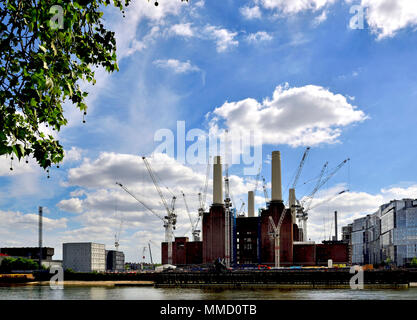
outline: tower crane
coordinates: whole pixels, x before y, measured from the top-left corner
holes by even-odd
[[[253,189],[255,196],[256,194],[256,193],[258,186],[260,176],[261,170],[261,168],[263,167],[259,166],[258,172],[256,176],[255,182],[255,186],[254,191]]]
[[[240,216],[244,216],[244,212],[245,202],[241,199],[242,204],[241,205],[240,210],[239,208],[238,215]]]
[[[224,199],[225,205],[225,257],[226,267],[230,268],[230,216],[232,203],[230,197],[229,180],[228,149],[229,151],[228,140],[228,130],[225,130],[225,176],[224,180],[225,184],[225,201]]]
[[[263,189],[264,195],[266,206],[269,201],[269,196],[267,190],[267,186],[265,177],[262,177],[263,183],[263,187],[262,185]]]
[[[151,250],[150,241],[149,239],[148,243],[150,258],[152,266],[153,264],[152,251]]]
[[[280,267],[280,238],[281,228],[285,215],[286,211],[284,207],[281,213],[280,218],[277,225],[276,226],[274,222],[272,216],[269,216],[269,231],[270,237],[271,235],[274,240],[274,244],[275,260],[275,267]]]
[[[139,203],[154,215],[160,219],[163,223],[163,225],[165,229],[165,242],[168,239],[172,239],[173,233],[172,229],[170,230],[169,230],[171,237],[169,237],[167,238],[167,227],[168,223],[167,219],[162,216],[158,214],[144,202],[138,198],[132,193],[122,184],[118,182],[115,183],[120,186],[123,190],[131,196]],[[168,247],[169,249],[169,244]]]
[[[296,174],[291,187],[293,189],[295,189],[302,171],[303,168],[306,160],[310,151],[311,147],[307,147],[304,153],[300,163],[297,170]]]
[[[191,226],[191,230],[193,238],[193,241],[200,241],[200,230],[197,229],[199,220],[200,217],[197,218],[195,222],[194,223],[186,200],[186,197],[183,191],[181,191],[186,209],[187,213],[188,214]]]
[[[198,193],[199,201],[200,206],[198,210],[200,219],[203,215],[203,214],[206,209],[206,200],[208,187],[208,183],[210,171],[210,161],[208,161],[206,171],[205,183],[204,188],[202,193]]]
[[[164,218],[165,238],[166,243],[167,241],[168,249],[168,264],[172,264],[172,234],[176,227],[177,216],[175,212],[175,204],[176,198],[174,195],[171,202],[171,206],[169,207],[167,202],[161,190],[148,160],[143,156],[142,158],[156,189],[167,212],[167,214]]]
[[[123,219],[121,219],[119,226],[119,228],[115,235],[115,247],[116,251],[118,251],[120,243],[119,244],[120,236],[121,232],[123,223]]]
[[[317,183],[313,190],[307,197],[308,198],[301,202],[299,207],[298,208],[296,216],[299,220],[299,224],[300,224],[303,231],[303,240],[307,242],[307,226],[308,214],[307,210],[303,209],[306,207],[308,208],[311,203],[312,199],[313,199],[315,194],[318,190],[323,176],[328,165],[327,161],[323,166],[320,173]],[[307,207],[306,204],[306,203],[310,204]]]
[[[343,190],[334,195],[333,195],[318,203],[310,207],[310,211],[311,210],[317,207],[322,205],[324,203],[329,202],[335,199],[341,195],[347,192],[349,192],[349,189],[345,189],[347,190]]]
[[[301,207],[298,216],[301,223],[302,221],[303,237],[305,239],[307,239],[307,227],[308,213],[311,208],[312,201],[314,197],[318,190],[330,180],[337,172],[341,168],[351,159],[347,158],[332,170],[330,174],[323,179],[324,172],[328,166],[328,162],[326,162],[322,169],[318,180],[315,187],[309,195],[308,195],[306,200],[301,203]]]

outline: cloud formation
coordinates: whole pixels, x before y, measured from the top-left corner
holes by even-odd
[[[417,26],[417,2],[413,0],[362,0],[361,4],[364,8],[368,8],[367,21],[373,33],[377,34],[378,39],[393,37],[397,34],[397,32],[408,27],[413,27]]]
[[[249,98],[235,102],[226,102],[220,107],[215,109],[211,114],[212,118],[211,124],[212,128],[219,127],[222,121],[230,131],[241,132],[251,130],[262,137],[262,142],[268,144],[287,144],[293,147],[302,146],[312,146],[324,143],[335,143],[341,134],[343,127],[364,121],[367,117],[364,113],[349,103],[343,95],[334,93],[323,87],[312,85],[290,88],[287,84],[275,88],[272,98],[267,98],[262,102]]]
[[[235,39],[238,33],[237,32],[233,32],[225,28],[209,25],[204,28],[204,32],[208,37],[216,42],[217,53],[218,52],[224,52],[230,48],[238,46],[239,42]]]
[[[285,14],[293,14],[308,10],[316,11],[322,9],[327,5],[332,4],[337,0],[290,0],[292,1],[284,0],[255,0],[255,3],[262,5],[265,9],[269,9],[278,10]]]
[[[240,12],[247,20],[257,19],[261,18],[262,14],[260,10],[259,6],[254,6],[252,7],[246,6],[240,8]]]
[[[194,72],[199,72],[202,70],[196,66],[192,64],[189,60],[184,62],[180,61],[176,59],[170,59],[162,60],[164,59],[154,60],[153,62],[157,67],[170,70],[178,74],[182,74]]]

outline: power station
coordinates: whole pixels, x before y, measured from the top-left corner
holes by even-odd
[[[226,166],[226,177],[223,181],[223,168],[220,155],[214,158],[213,169],[213,202],[209,210],[202,213],[202,241],[188,241],[188,237],[176,237],[173,243],[163,242],[161,248],[162,264],[171,263],[175,265],[208,264],[220,259],[228,267],[236,267],[248,265],[263,265],[269,267],[278,267],[327,265],[329,260],[336,264],[349,264],[350,260],[349,244],[336,238],[332,241],[325,241],[319,245],[306,239],[306,220],[305,213],[299,221],[303,226],[299,226],[296,222],[300,207],[296,200],[294,187],[289,190],[289,206],[285,206],[282,194],[281,155],[280,151],[273,151],[272,155],[271,170],[271,199],[266,203],[266,207],[259,210],[258,215],[255,215],[254,200],[254,191],[248,191],[248,216],[238,216],[236,209],[230,207],[230,200],[228,196],[228,171]],[[223,198],[223,182],[224,180],[226,199]],[[302,160],[304,161],[308,148]]]

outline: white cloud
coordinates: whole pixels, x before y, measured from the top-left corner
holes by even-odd
[[[0,225],[0,230],[5,232],[8,230],[18,230],[33,229],[37,230],[38,226],[38,221],[39,217],[38,214],[31,213],[27,214],[24,214],[20,212],[4,211],[0,211],[0,221],[2,222]],[[67,219],[65,218],[56,219],[48,218],[44,216],[43,219],[43,225],[46,230],[61,229],[66,228],[67,224]]]
[[[368,8],[367,21],[371,29],[378,37],[378,39],[395,36],[397,32],[408,27],[417,26],[417,2],[414,0],[362,0],[361,5]]]
[[[81,200],[78,198],[70,198],[72,199],[62,200],[56,205],[61,209],[61,210],[69,212],[80,213],[83,211],[82,204],[82,200]]]
[[[180,24],[176,24],[172,26],[171,26],[169,30],[171,34],[173,34],[185,37],[193,37],[195,32],[191,26],[191,23],[184,23]]]
[[[238,46],[239,42],[234,38],[237,36],[237,32],[232,32],[224,28],[209,25],[205,27],[204,32],[209,38],[214,40],[215,42],[216,40],[217,51],[220,52],[224,52],[229,49],[229,48]]]
[[[16,156],[14,156],[14,160],[12,161],[10,156],[7,157],[3,155],[4,156],[0,156],[0,176],[12,176],[35,172],[36,163],[35,163],[32,158],[28,164],[26,164],[25,159],[17,160]],[[10,170],[11,167],[14,170]]]
[[[198,7],[200,7],[200,8],[205,6],[205,1],[203,0],[199,0],[201,1],[196,2],[194,5]]]
[[[314,146],[323,143],[335,143],[340,135],[343,127],[366,120],[365,114],[356,107],[351,105],[343,95],[333,93],[323,87],[312,85],[290,88],[287,83],[285,86],[278,86],[274,92],[272,99],[266,99],[261,103],[254,99],[250,98],[235,102],[226,102],[220,107],[215,109],[212,113],[211,130],[216,132],[222,120],[231,132],[246,132],[251,130],[262,137],[262,142],[269,144],[287,144],[294,147],[304,145]]]
[[[66,150],[65,153],[64,162],[73,162],[80,161],[82,157],[83,150],[79,148],[73,146],[70,150]]]
[[[326,10],[323,10],[321,14],[315,17],[314,21],[314,25],[318,25],[322,23],[327,20],[327,14],[328,14]]]
[[[169,59],[165,60],[155,60],[153,63],[158,67],[171,70],[175,73],[181,74],[186,73],[194,72],[198,72],[202,71],[197,67],[198,66],[192,65],[190,61],[182,62],[178,60],[174,59]]]
[[[252,19],[256,19],[261,18],[262,14],[260,10],[259,6],[254,6],[252,7],[246,6],[240,8],[240,12],[245,18],[250,20]]]
[[[327,5],[332,4],[337,0],[290,0],[292,1],[284,0],[255,0],[255,3],[258,3],[267,9],[276,9],[286,14],[294,14],[303,11],[309,10],[316,11],[322,9]]]
[[[246,38],[247,41],[250,42],[254,43],[266,41],[271,41],[273,38],[270,34],[264,31],[260,31],[258,32],[249,34]]]

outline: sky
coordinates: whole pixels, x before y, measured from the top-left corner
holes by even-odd
[[[120,247],[129,262],[142,262],[143,247],[150,241],[154,260],[160,262],[160,242],[164,240],[162,221],[115,184],[120,182],[158,214],[166,212],[140,156],[146,156],[158,178],[167,201],[171,201],[172,193],[177,196],[176,207],[178,218],[176,236],[190,236],[190,222],[181,193],[185,193],[192,220],[197,218],[198,195],[204,188],[208,150],[208,138],[218,136],[227,128],[230,150],[237,161],[230,161],[230,188],[234,204],[238,212],[247,201],[247,192],[255,188],[257,171],[261,164],[261,172],[255,199],[257,209],[266,206],[261,177],[265,177],[267,192],[270,197],[270,155],[273,150],[281,151],[284,201],[306,147],[312,147],[296,187],[297,200],[304,201],[313,189],[323,165],[328,161],[327,175],[345,159],[351,159],[315,194],[309,214],[308,237],[318,242],[333,236],[333,211],[339,211],[339,230],[354,219],[376,211],[379,206],[394,199],[417,198],[417,150],[415,146],[417,109],[417,3],[413,0],[235,0],[215,1],[191,0],[187,3],[175,0],[159,0],[159,6],[144,0],[133,0],[124,16],[115,8],[104,8],[105,25],[116,32],[119,71],[111,75],[100,69],[96,70],[97,85],[80,84],[89,92],[87,123],[82,123],[82,113],[68,103],[64,108],[69,125],[55,134],[64,147],[66,155],[64,163],[50,169],[50,178],[32,160],[12,163],[8,157],[0,157],[0,246],[37,246],[37,206],[44,206],[44,245],[56,248],[54,259],[62,259],[62,242],[103,242],[107,249],[114,249],[115,234],[120,230]],[[233,147],[244,135],[254,133],[252,148],[245,150]],[[201,137],[200,161],[191,161],[197,137]],[[212,202],[212,169],[208,185],[207,208]],[[163,142],[174,141],[163,152]],[[145,250],[145,261],[149,263],[149,254]]]

